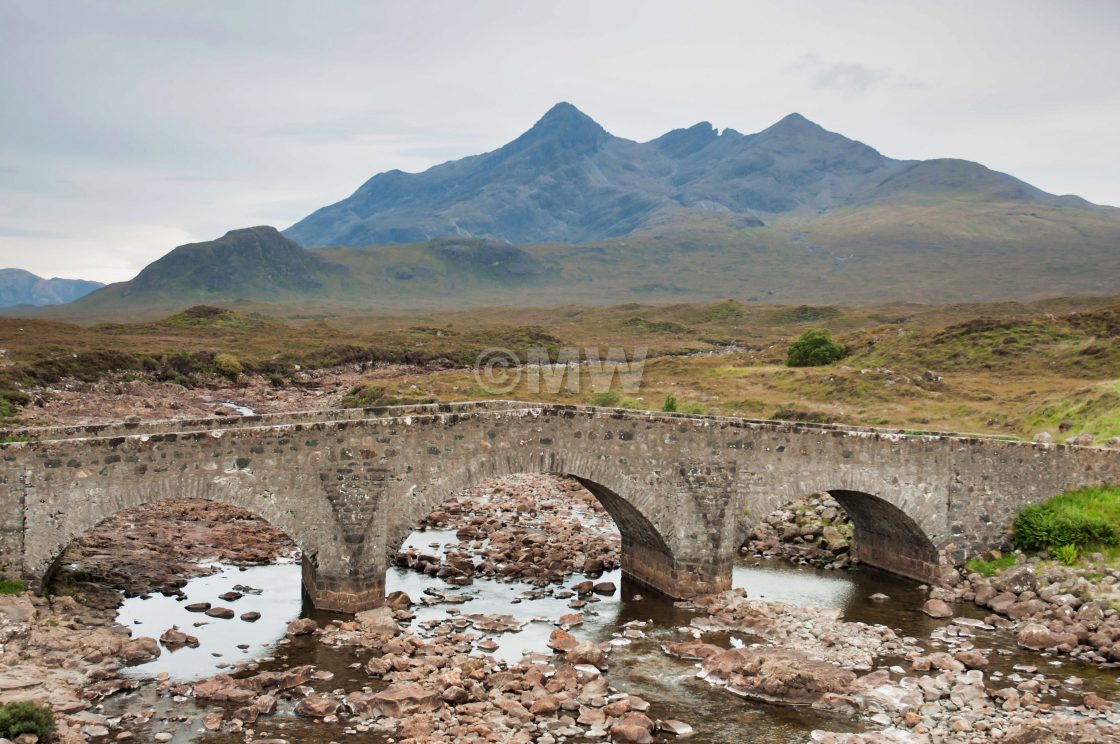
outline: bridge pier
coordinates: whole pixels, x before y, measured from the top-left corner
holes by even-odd
[[[360,575],[351,573],[335,574],[318,569],[313,560],[305,556],[302,563],[302,578],[304,591],[316,609],[345,614],[354,614],[381,606],[385,600],[385,576],[383,572],[375,571]]]
[[[725,591],[732,587],[732,561],[705,560],[692,562],[676,559],[665,553],[628,540],[623,532],[621,556],[623,573],[627,578],[670,598],[677,600]]]

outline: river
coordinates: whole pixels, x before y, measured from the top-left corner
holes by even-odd
[[[336,618],[301,603],[299,565],[291,563],[240,569],[226,565],[217,573],[191,580],[185,588],[186,603],[160,596],[126,599],[118,619],[139,634],[156,636],[173,624],[199,638],[200,648],[165,651],[158,660],[130,669],[132,676],[150,678],[163,671],[178,680],[193,680],[247,664],[264,671],[309,663],[334,674],[331,680],[310,683],[318,691],[380,689],[385,683],[369,678],[361,667],[370,654],[357,648],[329,648],[312,637],[283,638],[287,622],[304,614],[327,624]],[[613,688],[640,696],[651,704],[650,718],[685,720],[697,730],[693,742],[804,742],[812,729],[859,730],[860,722],[810,709],[762,704],[741,700],[696,678],[696,664],[672,658],[661,652],[661,641],[681,639],[677,629],[688,624],[696,614],[628,584],[616,569],[600,580],[614,582],[621,590],[584,608],[584,624],[571,630],[578,639],[614,643],[607,679]],[[915,582],[870,569],[836,572],[743,558],[734,570],[734,586],[761,600],[840,608],[847,620],[886,625],[929,646],[931,634],[948,624],[919,612],[924,596]],[[459,613],[509,615],[525,624],[521,631],[488,636],[498,643],[493,655],[514,662],[526,651],[548,652],[546,644],[556,618],[571,611],[567,599],[547,596],[528,583],[478,579],[463,589],[409,569],[390,568],[387,591],[404,590],[416,601],[448,594],[470,596],[463,604],[415,605],[412,631],[423,635],[432,624]],[[1114,674],[1091,666],[1020,651],[1008,632],[975,630],[977,646],[993,648],[988,675],[1013,675],[1015,665],[1028,665],[1060,680],[1076,674],[1086,686],[1064,685],[1058,699],[1069,703],[1087,688],[1113,698],[1120,689]],[[293,716],[290,702],[272,716],[261,717],[253,727],[258,738],[274,736],[293,742],[330,742],[342,736],[343,724],[327,725]],[[154,697],[151,686],[107,700],[107,707],[120,712],[148,704],[167,715],[185,715],[191,706]],[[229,607],[239,614],[253,609],[262,615],[256,623],[214,619],[185,611],[185,604],[204,601]],[[174,735],[173,741],[242,742],[244,735],[200,732],[197,724],[167,723],[164,729]],[[453,530],[415,531],[405,546],[433,552],[458,543]],[[238,586],[251,589],[235,602],[222,602],[217,596]],[[984,613],[978,608],[959,604],[960,616],[981,618]],[[707,635],[706,640],[727,646],[733,638]],[[622,638],[626,630],[641,629],[643,638]],[[876,592],[890,596],[886,602],[869,599]],[[905,664],[904,660],[882,659],[882,665]],[[362,740],[389,741],[366,733]]]

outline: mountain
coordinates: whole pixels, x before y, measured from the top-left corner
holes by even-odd
[[[614,136],[572,105],[561,102],[516,140],[491,152],[443,164],[414,175],[395,170],[372,177],[349,198],[315,212],[281,233],[269,226],[235,230],[215,241],[181,246],[143,270],[135,279],[101,289],[71,304],[35,310],[34,314],[77,319],[155,317],[196,304],[247,303],[267,312],[308,315],[466,307],[737,300],[796,304],[953,303],[1115,293],[1120,269],[1120,209],[1097,206],[1077,197],[1054,195],[977,163],[957,159],[897,160],[792,113],[759,133],[744,134],[704,122],[640,143]]]
[[[228,231],[223,237],[211,241],[181,245],[146,267],[132,280],[107,286],[82,299],[81,306],[87,309],[146,306],[161,307],[178,306],[185,302],[235,299],[278,302],[294,299],[306,300],[344,291],[349,280],[349,270],[306,250],[270,226],[259,226]]]
[[[8,307],[20,305],[40,306],[67,303],[77,299],[105,285],[95,281],[54,278],[46,279],[21,269],[9,268],[0,270],[0,307]]]
[[[311,213],[284,233],[307,247],[360,247],[373,244],[420,242],[441,237],[480,237],[520,243],[577,243],[608,239],[700,218],[737,218],[737,224],[759,226],[783,215],[814,214],[883,200],[967,198],[973,201],[1009,201],[1091,209],[1093,205],[1073,197],[1057,197],[974,163],[959,160],[909,161],[890,159],[869,146],[824,129],[799,114],[791,114],[761,132],[746,135],[728,128],[719,133],[708,121],[670,132],[644,144],[614,136],[569,103],[558,103],[524,134],[495,151],[442,164],[415,175],[395,170],[373,176],[350,197]]]

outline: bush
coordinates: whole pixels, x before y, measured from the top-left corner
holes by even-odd
[[[665,399],[661,410],[664,412],[677,412],[678,408],[677,403],[677,399],[672,395],[668,395]]]
[[[845,352],[841,345],[832,340],[830,332],[825,329],[807,329],[789,347],[786,364],[790,367],[804,367],[825,365],[834,363],[843,357]]]
[[[232,380],[236,379],[243,369],[241,362],[234,356],[228,353],[220,353],[215,356],[213,360],[214,366],[218,373]]]
[[[1061,548],[1070,546],[1082,550],[1092,546],[1120,546],[1120,487],[1108,488],[1089,488],[1066,493],[1051,499],[1043,504],[1024,507],[1015,518],[1013,541],[1016,547],[1026,550],[1048,550],[1055,553]]]
[[[0,706],[0,737],[14,740],[22,734],[28,733],[37,736],[40,741],[45,741],[54,730],[55,726],[52,710],[48,707],[39,705],[31,701],[17,701]]]

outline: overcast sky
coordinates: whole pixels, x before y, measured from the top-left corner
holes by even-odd
[[[396,168],[412,171],[500,146],[522,132],[558,100],[569,100],[614,134],[641,141],[702,120],[750,133],[793,111],[898,158],[959,157],[976,160],[1055,193],[1077,193],[1095,202],[1120,205],[1120,2],[900,2],[747,2],[577,0],[488,2],[246,1],[149,2],[6,0],[0,3],[0,263],[47,275],[119,281],[181,243],[212,239],[232,228],[266,223],[284,229],[316,208],[343,198],[376,172]]]

